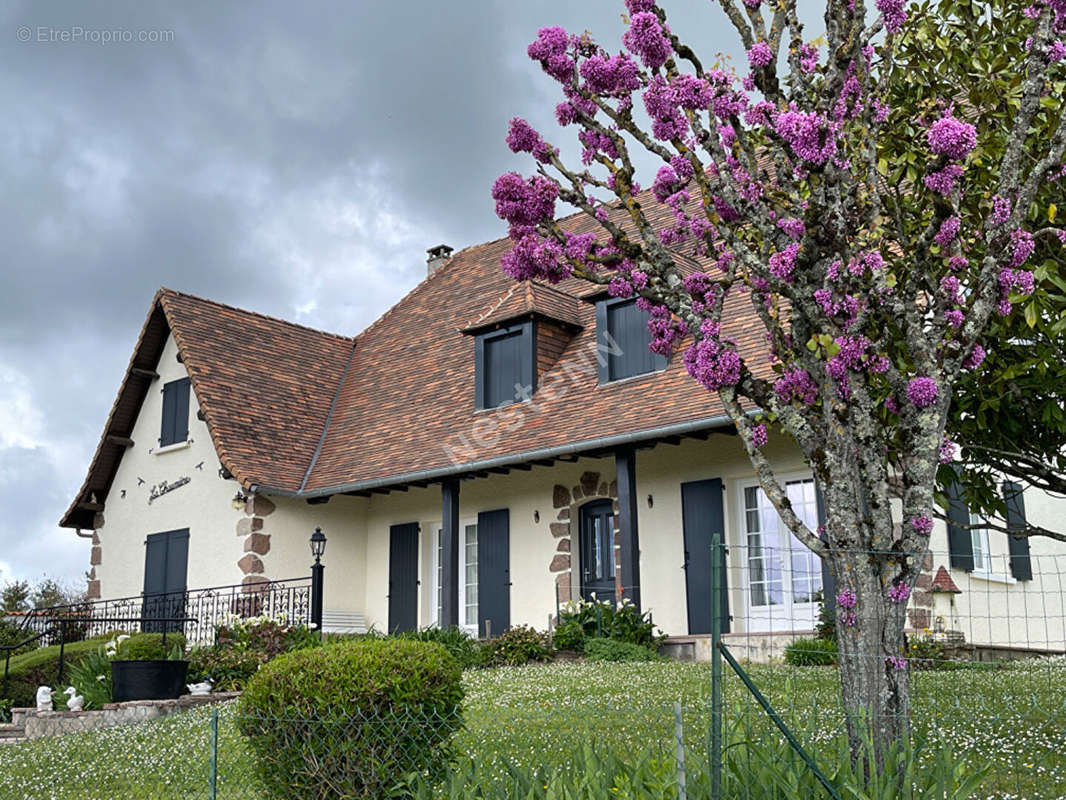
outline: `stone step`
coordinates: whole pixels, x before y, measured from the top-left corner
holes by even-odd
[[[25,741],[24,733],[26,732],[22,726],[10,723],[0,724],[0,742],[21,741]]]

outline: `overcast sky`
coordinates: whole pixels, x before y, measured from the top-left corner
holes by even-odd
[[[591,33],[615,50],[622,30],[620,0],[415,2],[263,3],[220,10],[217,3],[8,2],[0,12],[0,239],[3,249],[0,285],[0,581],[48,575],[76,583],[88,567],[88,546],[56,523],[81,484],[155,289],[167,286],[336,332],[356,334],[425,276],[425,249],[442,242],[460,248],[504,235],[489,194],[492,179],[505,170],[529,171],[529,162],[509,152],[503,142],[509,117],[524,116],[563,145],[563,132],[553,123],[554,85],[524,53],[539,26],[554,24]],[[672,23],[708,62],[719,50],[739,56],[725,18],[706,0],[667,3]]]

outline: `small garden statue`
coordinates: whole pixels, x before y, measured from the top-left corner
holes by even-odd
[[[36,696],[36,706],[38,711],[53,711],[53,690],[47,686],[40,686],[37,691]]]
[[[84,710],[84,706],[85,700],[84,696],[77,694],[77,690],[72,686],[68,686],[64,693],[68,696],[67,705],[67,709],[70,711],[79,712]]]
[[[187,687],[191,695],[196,696],[204,696],[210,694],[213,686],[212,682],[209,678],[205,678],[205,680],[201,682],[193,684],[186,684]]]

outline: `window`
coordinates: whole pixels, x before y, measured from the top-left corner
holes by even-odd
[[[163,391],[163,403],[160,446],[166,446],[187,441],[188,437],[189,403],[190,382],[187,377],[164,384]]]
[[[743,487],[743,533],[746,538],[747,588],[749,611],[754,630],[772,630],[805,629],[814,625],[816,604],[823,596],[823,578],[820,559],[788,530],[761,488],[755,484]],[[785,482],[785,491],[795,512],[812,531],[818,525],[818,505],[814,479],[803,478]]]
[[[605,383],[664,369],[666,365],[666,358],[649,350],[651,335],[647,327],[651,314],[638,308],[635,300],[619,299],[606,299],[598,302],[596,306],[598,346],[600,357],[600,382]]]
[[[532,321],[526,321],[478,336],[475,343],[476,365],[476,407],[480,409],[493,408],[517,402],[535,391],[534,355],[535,347]]]
[[[461,523],[460,531],[458,596],[460,600],[460,626],[476,635],[478,630],[478,531],[476,521]],[[443,528],[439,523],[436,527],[435,570],[436,581],[435,594],[435,620],[439,625],[442,615],[443,585]]]
[[[981,572],[991,572],[991,560],[988,531],[986,528],[972,527],[970,531],[974,565],[974,571]],[[982,525],[983,521],[978,515],[970,513],[970,525]]]

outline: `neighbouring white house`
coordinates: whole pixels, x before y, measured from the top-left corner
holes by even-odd
[[[61,524],[93,536],[89,593],[92,598],[136,597],[228,585],[253,598],[273,581],[309,575],[309,535],[318,526],[326,533],[325,618],[340,626],[391,630],[452,622],[485,636],[522,622],[545,630],[561,602],[582,598],[630,598],[688,655],[703,656],[711,626],[711,540],[719,532],[727,545],[724,627],[752,659],[778,653],[781,642],[815,627],[819,599],[833,595],[816,557],[779,525],[716,398],[688,377],[679,357],[668,361],[647,351],[646,316],[630,301],[609,298],[574,280],[551,286],[510,281],[498,267],[509,242],[502,240],[462,250],[432,249],[427,278],[357,337],[334,335],[164,288],[154,298],[86,478]],[[1047,539],[1021,539],[938,524],[908,611],[913,628],[948,633],[976,645],[1041,652],[1066,649],[1066,546]],[[766,445],[799,513],[813,526],[819,522],[819,493],[795,446],[780,437]],[[1011,511],[1047,528],[1063,523],[1066,502],[1028,490]],[[738,300],[726,326],[748,357],[763,347],[759,324]],[[955,500],[951,516],[969,521],[968,512]]]

